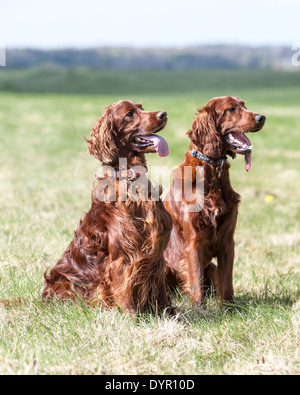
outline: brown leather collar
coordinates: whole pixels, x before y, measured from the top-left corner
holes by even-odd
[[[104,174],[104,176],[116,178],[120,179],[125,178],[129,181],[133,180],[137,178],[142,175],[146,174],[148,172],[147,168],[143,167],[137,167],[126,170],[122,170],[118,171],[114,170],[115,171],[109,170]]]

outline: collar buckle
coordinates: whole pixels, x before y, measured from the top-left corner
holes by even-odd
[[[130,181],[135,180],[133,179],[137,178],[137,175],[134,169],[132,168],[128,170],[131,171],[133,175],[130,177],[129,176],[127,172],[127,180]]]

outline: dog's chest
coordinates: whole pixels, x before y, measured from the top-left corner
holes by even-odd
[[[240,196],[232,189],[221,192],[219,195],[215,195],[213,202],[209,202],[208,206],[203,209],[202,216],[203,223],[202,221],[199,222],[203,225],[202,232],[201,243],[203,251],[203,255],[207,257],[208,264],[210,260],[218,254],[218,251],[224,240],[229,234],[233,235],[235,229],[239,204],[240,200]]]
[[[115,259],[116,255],[128,257],[129,260],[135,259],[136,255],[142,255],[146,259],[156,259],[158,255],[162,255],[165,248],[169,240],[172,227],[172,220],[170,215],[164,207],[161,201],[156,202],[151,201],[149,202],[133,203],[122,207],[123,216],[121,217],[125,220],[120,221],[117,229],[118,235],[113,234],[111,239],[115,245],[113,249]]]

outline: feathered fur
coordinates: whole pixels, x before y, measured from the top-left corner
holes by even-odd
[[[232,302],[234,295],[233,286],[234,234],[236,226],[240,197],[231,187],[228,161],[223,168],[220,177],[216,166],[194,157],[191,153],[193,149],[205,155],[215,161],[223,158],[227,155],[234,157],[238,151],[226,143],[225,135],[233,131],[242,134],[260,130],[264,121],[259,123],[256,118],[258,114],[248,111],[241,99],[227,96],[213,99],[204,107],[198,111],[197,116],[187,134],[191,141],[190,150],[185,155],[179,167],[175,173],[174,181],[165,200],[165,206],[172,215],[174,224],[170,240],[164,255],[167,262],[166,278],[170,289],[180,285],[184,292],[191,294],[193,303],[203,303],[205,299],[205,293],[213,281],[219,295],[223,300]],[[204,199],[202,211],[194,212],[189,212],[189,208],[195,203],[183,199],[177,202],[175,198],[178,192],[175,188],[180,188],[180,192],[184,197],[184,170],[185,166],[192,167],[192,179],[193,191],[196,195],[196,168],[201,165],[204,169]],[[211,262],[212,258],[217,258],[218,266]],[[175,180],[179,176],[179,183]]]
[[[78,296],[89,303],[104,303],[108,305],[117,306],[133,314],[148,309],[156,309],[163,310],[171,305],[166,289],[164,277],[165,267],[163,252],[169,240],[172,224],[172,218],[165,208],[161,200],[155,201],[150,195],[145,199],[142,195],[132,198],[130,187],[127,192],[127,179],[111,179],[104,177],[93,187],[91,208],[81,221],[73,239],[62,257],[52,269],[49,274],[45,273],[44,298],[49,299],[55,296],[61,299],[73,299]],[[146,132],[155,132],[165,125],[166,121],[156,116],[158,112],[145,112],[139,104],[127,101],[113,104],[108,108],[92,130],[87,150],[104,164],[113,166],[117,170],[119,157],[128,159],[128,168],[138,165],[146,165],[144,153],[153,151],[136,149],[131,143],[133,137]],[[99,201],[98,196],[99,190],[110,181],[116,183],[116,201]],[[125,191],[126,197],[119,200],[119,190]],[[149,190],[151,192],[151,183],[145,178]],[[134,117],[126,117],[127,112],[134,113]]]

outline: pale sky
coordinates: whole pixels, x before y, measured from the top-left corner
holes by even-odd
[[[300,41],[300,0],[204,0],[153,0],[149,1],[135,0],[13,0],[0,0],[0,41],[8,48],[32,47],[37,48],[87,47],[107,45],[112,46],[125,45],[143,47],[157,46],[164,47],[173,47],[202,44],[217,44],[280,45],[291,46],[293,42]]]

